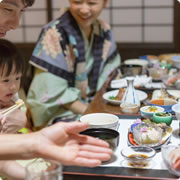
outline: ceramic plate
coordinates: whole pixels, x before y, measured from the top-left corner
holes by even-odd
[[[114,91],[110,91],[103,94],[103,99],[108,102],[112,104],[118,105],[122,102],[119,100],[114,100],[110,99],[111,96],[115,96],[113,97],[117,96],[119,90],[112,90]],[[142,101],[146,99],[147,98],[147,94],[143,91],[139,90],[136,90],[137,94],[137,96],[138,96],[140,101]]]
[[[167,90],[169,94],[170,94],[175,97],[175,98],[180,99],[180,90]],[[159,90],[155,90],[154,92],[153,90],[152,99],[157,99],[161,98],[161,91]]]

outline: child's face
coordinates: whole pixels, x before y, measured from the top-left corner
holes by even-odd
[[[6,76],[6,67],[5,67],[2,72],[2,69],[0,69],[0,102],[1,104],[5,104],[11,101],[12,97],[17,93],[20,87],[20,83],[22,75],[21,73],[13,73],[15,72],[14,70],[8,75],[10,76]],[[2,73],[3,71],[3,75]]]
[[[73,16],[76,20],[83,30],[89,29],[94,21],[95,21],[100,14],[103,8],[105,8],[107,4],[108,0],[69,0],[70,6],[70,10]]]
[[[21,13],[24,8],[24,4],[23,6],[22,0],[3,0],[0,4],[0,38],[5,36],[8,31],[12,29],[16,29],[18,27],[21,14]]]

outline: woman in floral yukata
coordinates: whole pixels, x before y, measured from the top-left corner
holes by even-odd
[[[99,90],[107,80],[108,78],[120,64],[120,57],[117,51],[115,40],[113,39],[112,32],[109,25],[98,19],[98,17],[103,9],[107,6],[108,0],[69,0],[69,8],[57,19],[44,26],[32,55],[30,63],[35,67],[35,74],[28,93],[28,97],[27,101],[32,115],[33,122],[35,127],[40,127],[45,125],[49,122],[53,123],[59,121],[71,121],[78,120],[80,115],[84,113],[88,106],[88,97]]]

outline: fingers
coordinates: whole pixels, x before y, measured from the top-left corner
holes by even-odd
[[[99,165],[101,165],[102,162],[100,160],[94,159],[89,159],[81,157],[79,157],[75,159],[72,165],[81,166],[85,167],[83,166],[90,167],[95,167]]]
[[[66,123],[65,128],[67,133],[78,133],[87,129],[88,127],[88,123],[76,122],[71,122],[67,124]]]
[[[89,136],[78,134],[73,134],[69,136],[73,139],[75,139],[80,143],[85,144],[89,144],[103,147],[107,147],[108,149],[109,145],[107,142],[106,142],[100,139]]]

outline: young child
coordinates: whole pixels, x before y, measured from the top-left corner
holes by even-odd
[[[9,41],[4,39],[0,39],[0,132],[3,133],[15,133],[26,125],[26,114],[23,110],[19,109],[17,109],[10,113],[6,115],[1,114],[2,111],[10,107],[15,104],[18,99],[18,91],[20,87],[21,79],[23,72],[24,74],[25,68],[25,62],[18,51],[15,45],[10,42]]]

